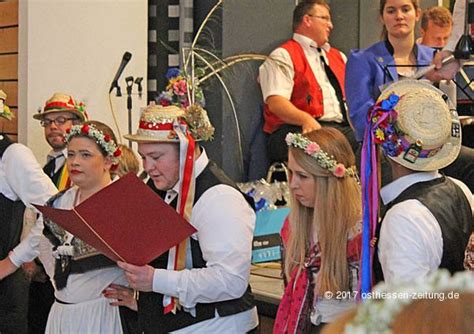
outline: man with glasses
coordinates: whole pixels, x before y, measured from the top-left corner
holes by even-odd
[[[46,101],[43,112],[40,111],[32,117],[39,120],[41,125],[44,129],[45,138],[52,149],[48,155],[48,161],[44,168],[45,173],[52,179],[60,191],[69,185],[70,181],[65,167],[65,163],[67,155],[64,137],[66,130],[70,128],[74,125],[79,124],[87,120],[87,115],[83,103],[76,103],[72,96],[61,93],[55,93],[50,99]]]
[[[337,128],[347,137],[354,150],[358,147],[353,132],[347,120],[344,93],[344,82],[346,57],[338,50],[330,46],[328,42],[330,33],[333,28],[329,6],[325,0],[304,0],[295,7],[293,14],[293,38],[283,44],[271,53],[270,57],[260,68],[260,83],[265,103],[264,110],[264,131],[269,135],[267,145],[268,155],[271,162],[287,161],[287,148],[284,141],[287,132],[308,132],[319,129],[323,126],[329,126]]]
[[[43,170],[51,179],[58,189],[60,191],[70,186],[70,181],[67,169],[65,164],[67,155],[66,145],[64,138],[66,131],[74,125],[79,124],[87,120],[87,116],[83,103],[76,103],[73,97],[69,95],[60,93],[55,93],[50,99],[46,101],[44,108],[37,113],[33,117],[39,121],[44,130],[45,139],[52,148],[47,157],[47,163],[44,167]],[[28,333],[44,333],[50,308],[54,301],[54,290],[39,260],[24,264],[23,268],[27,275],[31,280],[29,296],[28,321]]]

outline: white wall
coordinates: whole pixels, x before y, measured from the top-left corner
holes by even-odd
[[[119,119],[119,125],[122,135],[128,132],[128,119],[126,105],[126,86],[124,78],[128,76],[143,77],[144,96],[140,101],[135,94],[133,101],[133,114],[132,130],[136,128],[140,108],[146,104],[147,44],[147,14],[148,8],[146,0],[20,0],[19,9],[19,117],[19,141],[30,147],[40,162],[44,163],[49,147],[43,137],[43,131],[38,121],[31,118],[54,92],[64,92],[84,101],[90,117],[104,122],[112,127],[118,136],[109,105],[109,87],[125,51],[132,52],[132,58],[121,77],[120,84],[123,96],[119,98],[112,95],[112,103]],[[133,93],[137,94],[137,85],[133,85]]]

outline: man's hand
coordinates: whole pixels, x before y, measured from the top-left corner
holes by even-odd
[[[116,284],[112,284],[103,291],[104,297],[114,300],[109,304],[112,306],[125,306],[137,312],[138,307],[137,305],[137,301],[134,296],[134,292],[133,289],[120,285]]]
[[[117,263],[119,267],[123,269],[125,273],[126,278],[132,288],[141,291],[146,291],[144,292],[152,291],[153,286],[153,282],[154,268],[148,265],[142,266],[137,266],[118,261]]]
[[[0,280],[2,280],[6,277],[15,272],[18,268],[13,264],[9,258],[9,257],[4,258],[6,259],[0,260]]]
[[[309,117],[307,119],[302,125],[302,132],[303,134],[308,133],[314,130],[318,130],[321,129],[321,126],[317,120],[312,117],[308,114]]]
[[[431,71],[425,75],[427,79],[434,82],[438,82],[441,80],[450,80],[454,78],[456,74],[459,70],[461,66],[460,61],[456,59],[449,62],[443,65],[442,60],[452,55],[452,52],[446,51],[441,51],[436,53],[433,60],[433,64],[435,65],[435,70]]]

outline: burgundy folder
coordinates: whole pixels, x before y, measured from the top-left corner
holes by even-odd
[[[135,175],[130,173],[104,188],[71,210],[57,209],[45,206],[35,205],[35,207],[51,220],[96,249],[114,261],[118,260],[137,265],[145,265],[197,231],[196,229],[177,213],[172,207],[167,204]]]

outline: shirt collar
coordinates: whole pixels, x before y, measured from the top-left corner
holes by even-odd
[[[293,34],[293,39],[297,42],[304,48],[308,49],[313,48],[321,48],[325,51],[328,52],[330,48],[330,44],[326,43],[320,46],[313,40],[307,36],[296,33]]]
[[[195,160],[194,167],[195,178],[197,178],[203,171],[209,162],[209,160],[206,152],[204,148],[200,147],[201,151],[201,153],[197,159]],[[179,187],[180,183],[179,181],[173,186],[172,190],[179,194]]]
[[[393,181],[387,185],[381,188],[380,194],[383,202],[385,205],[391,202],[395,199],[406,189],[415,183],[428,181],[437,178],[441,176],[436,169],[436,171],[422,172],[418,172],[403,176]]]
[[[51,150],[48,154],[48,162],[51,159],[61,157],[67,158],[67,150],[66,146],[63,150],[59,151]]]
[[[394,53],[394,48],[393,46],[387,38],[384,42],[388,52],[389,52],[392,57],[393,57]],[[418,45],[416,42],[413,47],[412,51],[415,57],[415,59],[418,59]]]

